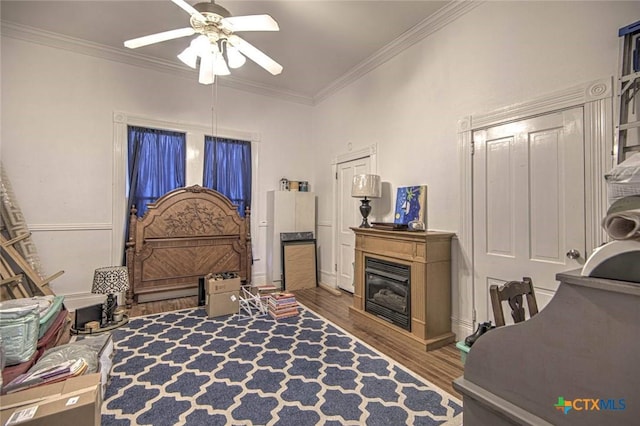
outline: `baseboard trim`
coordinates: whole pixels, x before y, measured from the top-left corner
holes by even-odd
[[[325,290],[331,293],[336,296],[341,296],[342,294],[342,292],[334,287],[330,285],[322,283],[319,283],[318,286],[324,290]]]
[[[461,319],[457,318],[451,318],[452,331],[456,336],[456,341],[462,341],[468,336],[473,333],[473,322],[471,321]]]

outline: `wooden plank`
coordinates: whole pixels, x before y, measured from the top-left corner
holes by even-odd
[[[4,236],[0,235],[0,246],[12,260],[24,273],[27,277],[37,288],[43,295],[55,295],[49,286],[50,282],[64,273],[64,271],[60,271],[50,277],[43,279],[29,264],[26,260],[12,245],[14,243],[22,239],[25,236],[18,237],[8,241]]]

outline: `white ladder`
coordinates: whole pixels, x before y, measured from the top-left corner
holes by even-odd
[[[636,96],[640,91],[640,21],[619,29],[620,44],[619,55],[618,109],[614,146],[614,157],[619,164],[626,159],[629,152],[640,152],[640,120],[638,116],[638,103],[640,96]]]

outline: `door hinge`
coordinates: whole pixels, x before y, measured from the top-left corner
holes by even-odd
[[[475,324],[476,320],[476,311],[474,308],[472,311],[472,320]]]
[[[335,179],[338,180],[338,172],[336,172],[335,175]]]
[[[473,156],[475,153],[475,143],[473,142],[471,142],[471,155]]]
[[[337,264],[338,263],[334,264],[334,271],[337,272],[338,270]]]

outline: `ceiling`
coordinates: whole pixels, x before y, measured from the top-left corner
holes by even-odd
[[[399,0],[383,1],[350,0],[343,1],[282,0],[270,1],[221,0],[216,2],[228,9],[233,16],[256,14],[270,14],[279,24],[280,32],[243,32],[241,36],[285,67],[280,75],[274,76],[249,60],[242,68],[234,70],[230,79],[237,85],[266,88],[275,93],[288,94],[313,101],[347,75],[383,51],[393,50],[391,43],[399,39],[449,3],[449,1],[403,1]],[[189,70],[176,57],[188,44],[192,36],[131,50],[122,46],[125,40],[163,31],[189,26],[189,15],[169,0],[123,1],[11,1],[1,0],[0,15],[4,25],[8,23],[35,28],[108,47],[129,54]],[[192,70],[193,79],[197,81],[197,71]],[[186,0],[192,5],[197,0]]]

